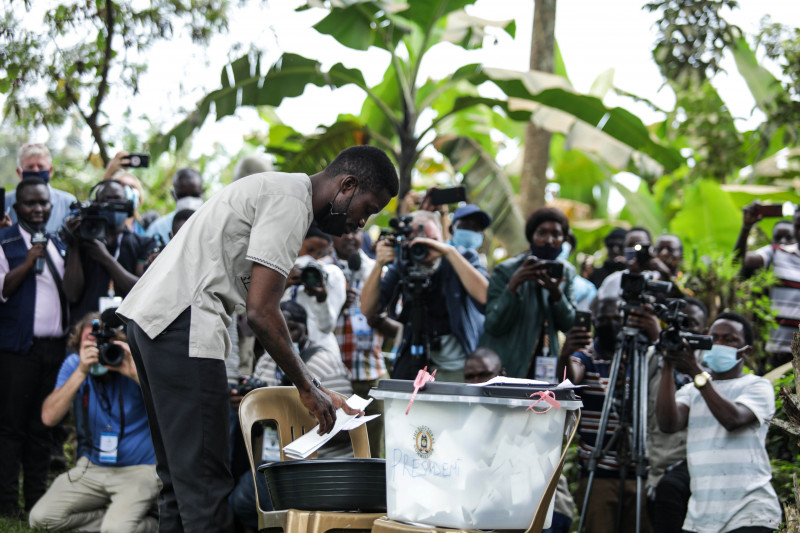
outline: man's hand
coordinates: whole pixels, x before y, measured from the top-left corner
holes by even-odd
[[[116,340],[112,340],[111,343],[122,348],[124,355],[122,363],[117,366],[108,366],[107,368],[111,371],[117,372],[129,378],[138,383],[138,373],[128,344],[124,342]]]
[[[301,269],[296,266],[291,269],[288,277],[286,279],[286,287],[302,285],[301,278]]]
[[[89,240],[81,240],[80,246],[87,252],[89,256],[96,261],[100,261],[104,259],[113,259],[105,245],[97,239],[91,239]]]
[[[747,229],[751,228],[755,224],[763,219],[763,215],[758,212],[759,202],[754,202],[749,205],[745,206],[742,210],[743,214],[743,226]]]
[[[324,281],[320,285],[314,286],[304,286],[304,291],[310,296],[315,297],[318,303],[322,303],[326,301],[327,297],[327,292]]]
[[[2,217],[0,219],[0,229],[3,229],[11,226],[13,223],[8,213],[2,213]]]
[[[46,250],[44,242],[39,244],[35,244],[31,246],[26,255],[25,263],[27,268],[29,269],[34,267],[36,259],[40,258],[44,259],[46,255]]]
[[[664,362],[668,365],[683,373],[693,377],[703,372],[703,370],[686,340],[683,340],[683,349],[678,351],[669,351],[663,354]]]
[[[563,358],[568,357],[579,351],[585,351],[592,343],[593,338],[591,332],[582,327],[574,327],[567,331],[564,343],[561,349],[561,357]]]
[[[79,361],[78,370],[85,376],[89,376],[90,367],[94,364],[99,362],[99,352],[97,347],[96,340],[88,339],[82,343],[79,350]]]
[[[323,387],[318,388],[312,386],[306,391],[300,390],[300,399],[304,406],[308,409],[310,414],[319,422],[320,428],[318,432],[320,435],[329,433],[333,429],[336,419],[336,410],[341,407],[345,413],[351,415],[356,414],[363,415],[362,411],[353,409],[347,405],[345,399],[334,392],[328,390]]]
[[[529,256],[515,272],[511,277],[508,284],[508,288],[515,294],[518,287],[524,282],[533,280],[541,287],[549,291],[549,299],[554,302],[558,301],[561,297],[560,283],[561,279],[552,278],[548,275],[545,262],[533,256]]]
[[[129,166],[130,162],[129,158],[130,154],[126,151],[120,151],[109,161],[103,180],[111,179],[119,171]]]
[[[644,332],[651,341],[654,342],[658,339],[661,331],[661,327],[657,317],[655,315],[651,310],[645,307],[638,308],[632,308],[628,316],[627,325],[633,327],[637,328]]]
[[[381,268],[393,262],[396,257],[396,251],[393,243],[387,239],[380,239],[376,245],[376,261]]]

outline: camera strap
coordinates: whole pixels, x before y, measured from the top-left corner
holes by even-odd
[[[89,422],[89,408],[90,390],[88,380],[82,387],[82,399],[81,403],[83,423],[82,424],[86,439],[90,448],[98,452],[103,453],[116,452],[124,435],[125,427],[125,418],[122,394],[122,383],[119,384],[118,397],[118,401],[120,416],[120,432],[116,448],[109,450],[105,450],[100,447],[95,446],[92,438],[91,425]],[[103,412],[102,403],[98,397],[98,406]],[[108,415],[110,420],[112,416],[110,404]],[[99,396],[99,390],[95,392]],[[96,381],[96,386],[99,384]]]

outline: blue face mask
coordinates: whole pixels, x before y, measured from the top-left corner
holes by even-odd
[[[484,237],[482,233],[464,229],[456,229],[453,234],[452,240],[454,245],[463,247],[468,249],[477,250],[482,245]]]
[[[123,225],[127,217],[127,212],[109,211],[101,211],[101,216],[106,219],[108,223],[111,228],[118,228]]]
[[[38,171],[22,171],[22,179],[30,178],[34,177],[39,178],[48,183],[50,179],[50,169]]]
[[[100,363],[95,363],[90,366],[89,372],[93,376],[98,377],[103,375],[107,373],[108,369]]]
[[[723,373],[728,371],[735,367],[738,362],[737,355],[739,351],[736,348],[724,345],[714,344],[711,349],[704,352],[703,361],[714,373]]]

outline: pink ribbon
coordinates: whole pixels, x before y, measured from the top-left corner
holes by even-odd
[[[419,370],[418,374],[414,380],[414,391],[411,398],[405,413],[407,416],[411,407],[417,395],[418,391],[422,388],[429,382],[435,381],[436,368],[432,374],[427,372],[427,365],[423,369]]]
[[[530,398],[536,398],[536,402],[530,405],[527,409],[527,411],[532,411],[536,414],[543,414],[548,412],[554,407],[560,409],[561,407],[560,403],[556,400],[555,395],[552,391],[537,391],[530,395]],[[544,410],[542,411],[534,409],[534,407],[543,401],[550,405]]]

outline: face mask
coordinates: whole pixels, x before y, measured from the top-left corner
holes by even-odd
[[[531,251],[534,256],[541,260],[554,260],[558,257],[562,250],[563,245],[556,248],[550,245],[538,246],[532,243],[531,246]]]
[[[108,370],[106,367],[99,363],[95,363],[90,366],[90,375],[97,377],[107,374]]]
[[[604,355],[612,355],[615,350],[618,335],[622,325],[614,321],[613,323],[601,325],[595,327],[595,337],[597,340],[597,345]]]
[[[738,362],[737,355],[739,351],[736,348],[724,345],[714,344],[711,350],[706,351],[703,357],[703,361],[713,372],[720,373],[726,372],[734,368]]]
[[[464,229],[456,229],[453,234],[453,238],[452,238],[454,245],[463,247],[468,249],[477,250],[482,245],[484,237],[482,233]]]
[[[321,213],[315,214],[315,219],[320,229],[325,232],[333,236],[340,237],[347,231],[347,214],[355,192],[350,198],[344,212],[338,213],[333,213],[333,203],[338,196],[340,190],[338,190],[332,201],[328,203]]]
[[[184,210],[188,210],[197,211],[203,204],[203,199],[198,197],[191,196],[187,196],[181,198],[176,201],[175,212]]]
[[[132,187],[126,185],[125,188],[126,195],[126,199],[132,202],[135,210],[139,206],[139,191]]]
[[[50,178],[50,169],[38,171],[22,171],[22,179],[30,178],[34,177],[39,178],[48,183]]]

